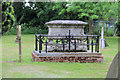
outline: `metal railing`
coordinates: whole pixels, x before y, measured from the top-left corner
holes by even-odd
[[[62,46],[62,52],[65,52],[65,45],[68,44],[68,51],[70,54],[71,50],[71,46],[70,48],[71,44],[71,41],[73,43],[74,47],[74,52],[76,52],[76,44],[77,46],[76,41],[78,37],[84,37],[85,38],[84,42],[86,42],[87,48],[87,50],[90,50],[90,45],[91,47],[91,52],[93,52],[94,48],[92,47],[95,46],[95,51],[94,52],[100,53],[99,52],[99,38],[100,34],[99,36],[99,31],[98,29],[98,34],[96,35],[88,35],[88,31],[87,30],[87,35],[82,36],[76,35],[74,36],[73,34],[72,36],[69,29],[69,34],[68,35],[64,35],[63,37],[63,35],[53,36],[52,35],[50,36],[41,34],[41,31],[40,34],[36,34],[38,33],[36,31],[35,38],[35,49],[37,52],[38,50],[40,54],[42,50],[42,44],[46,45],[45,46],[45,51],[47,54],[48,50],[47,52],[47,47],[49,42],[48,41],[48,36],[49,38],[52,37],[62,37],[60,39],[58,38],[56,41],[56,43],[61,42],[60,46],[61,44]]]

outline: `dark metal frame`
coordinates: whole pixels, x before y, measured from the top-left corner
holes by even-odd
[[[70,48],[71,42],[71,40],[74,40],[74,49],[75,47],[74,52],[76,52],[76,38],[74,37],[86,37],[86,40],[83,42],[87,41],[87,45],[86,43],[87,47],[87,50],[90,50],[90,46],[91,44],[91,52],[93,52],[93,47],[95,44],[95,52],[99,53],[99,38],[100,34],[99,36],[99,31],[98,29],[98,34],[96,35],[88,35],[88,31],[87,30],[87,35],[83,36],[76,36],[78,35],[74,36],[70,34],[70,29],[69,31],[69,35],[61,36],[63,35],[54,36],[50,36],[41,34],[41,30],[39,36],[36,31],[35,38],[35,50],[38,51],[38,43],[39,45],[39,53],[41,53],[42,49],[42,44],[45,44],[45,50],[47,54],[47,46],[48,44],[47,37],[62,37],[66,38],[60,41],[62,42],[61,45],[63,45],[63,49],[62,52],[66,51],[65,50],[65,46],[67,42],[69,45],[69,46],[68,50],[69,48],[68,52],[70,53],[71,52]],[[96,41],[94,44],[93,39],[97,40]],[[90,41],[90,36],[92,40],[90,44]],[[58,40],[57,39],[56,43],[60,42]],[[45,38],[46,36],[46,40]],[[66,40],[68,41],[65,41]]]

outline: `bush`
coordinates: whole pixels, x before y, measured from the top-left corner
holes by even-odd
[[[23,25],[21,25],[21,34],[35,34],[37,30],[38,35],[40,32],[40,28],[38,27],[32,27],[30,28]],[[15,26],[14,28],[12,28],[7,32],[3,35],[17,35],[17,30]],[[46,30],[41,30],[42,35],[43,34],[47,34],[48,32],[47,28]]]
[[[10,30],[3,34],[6,35],[17,35],[17,29],[15,28],[11,28]]]
[[[99,26],[95,26],[94,29],[94,35],[97,35],[98,33],[98,29],[99,31],[100,36],[101,34],[101,28],[103,27]]]
[[[118,28],[117,33],[118,36],[120,36],[120,18],[116,23],[116,28]]]
[[[103,33],[107,36],[113,36],[115,30],[113,29],[108,29],[107,33],[105,32]]]
[[[115,29],[113,28],[114,29],[111,28],[110,27],[106,33],[106,28],[104,26],[104,35],[107,36],[113,36]],[[94,30],[94,35],[97,35],[98,33],[98,29],[99,31],[100,36],[101,35],[101,31],[102,27],[98,26],[100,27],[95,27]]]

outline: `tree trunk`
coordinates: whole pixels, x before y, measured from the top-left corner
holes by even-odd
[[[89,34],[92,35],[94,34],[94,29],[93,24],[93,20],[89,18]]]

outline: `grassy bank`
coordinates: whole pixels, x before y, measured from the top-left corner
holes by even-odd
[[[4,36],[2,38],[2,61],[3,59],[2,66],[2,77],[5,78],[105,78],[110,65],[112,60],[117,53],[118,51],[118,42],[117,37],[107,37],[105,38],[107,42],[109,45],[110,46],[104,49],[100,49],[100,52],[103,54],[104,58],[104,62],[102,63],[61,63],[39,62],[32,62],[32,58],[31,54],[34,49],[34,35],[32,34],[29,35],[22,35],[22,61],[21,63],[15,62],[5,62],[8,61],[14,61],[18,60],[18,42],[17,44],[15,43],[14,42],[16,38],[16,35],[12,35]]]

